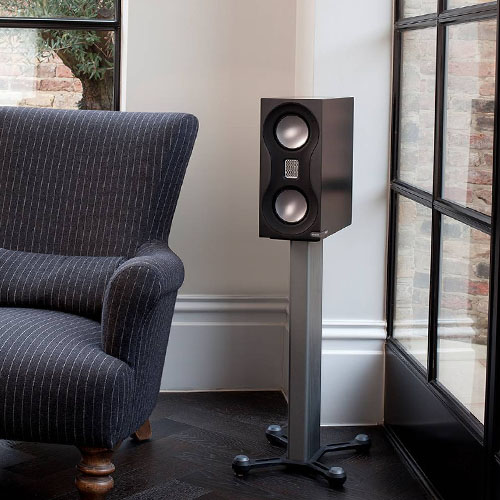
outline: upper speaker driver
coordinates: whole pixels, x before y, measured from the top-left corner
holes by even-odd
[[[278,142],[284,147],[288,149],[297,149],[303,146],[307,141],[309,137],[309,129],[307,124],[300,116],[291,114],[285,116],[279,120],[275,131]]]

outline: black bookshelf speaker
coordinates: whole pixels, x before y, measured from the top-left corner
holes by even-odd
[[[261,237],[290,240],[317,241],[351,224],[352,212],[353,122],[354,98],[262,98],[261,103],[261,136],[259,233]]]

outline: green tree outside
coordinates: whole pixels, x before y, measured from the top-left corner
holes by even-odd
[[[108,31],[94,31],[39,29],[38,34],[37,57],[40,62],[50,59],[55,53],[82,83],[82,97],[78,105],[79,109],[107,110],[112,109],[113,105],[114,32]],[[65,1],[57,0],[0,0],[0,12],[4,15],[19,17],[44,18],[65,18],[98,19],[112,20],[114,16],[114,0],[69,0]]]

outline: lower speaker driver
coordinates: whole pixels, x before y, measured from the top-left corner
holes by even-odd
[[[286,189],[281,191],[276,198],[274,206],[276,214],[283,221],[291,224],[298,223],[303,220],[307,212],[308,206],[307,200],[301,192],[295,189]]]

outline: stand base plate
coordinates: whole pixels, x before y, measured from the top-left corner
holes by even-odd
[[[326,445],[319,448],[315,454],[307,461],[298,461],[289,459],[286,454],[278,458],[251,459],[245,455],[237,455],[233,460],[232,467],[235,474],[240,477],[244,477],[253,469],[265,468],[282,466],[289,470],[300,473],[310,475],[318,475],[323,477],[327,480],[330,487],[334,488],[338,488],[342,486],[346,480],[346,473],[342,467],[327,467],[319,461],[325,454],[338,451],[353,450],[366,453],[369,449],[371,444],[370,439],[366,434],[359,434],[351,441]],[[287,447],[288,441],[285,431],[280,425],[270,425],[266,432],[266,437],[271,444],[285,448]]]

